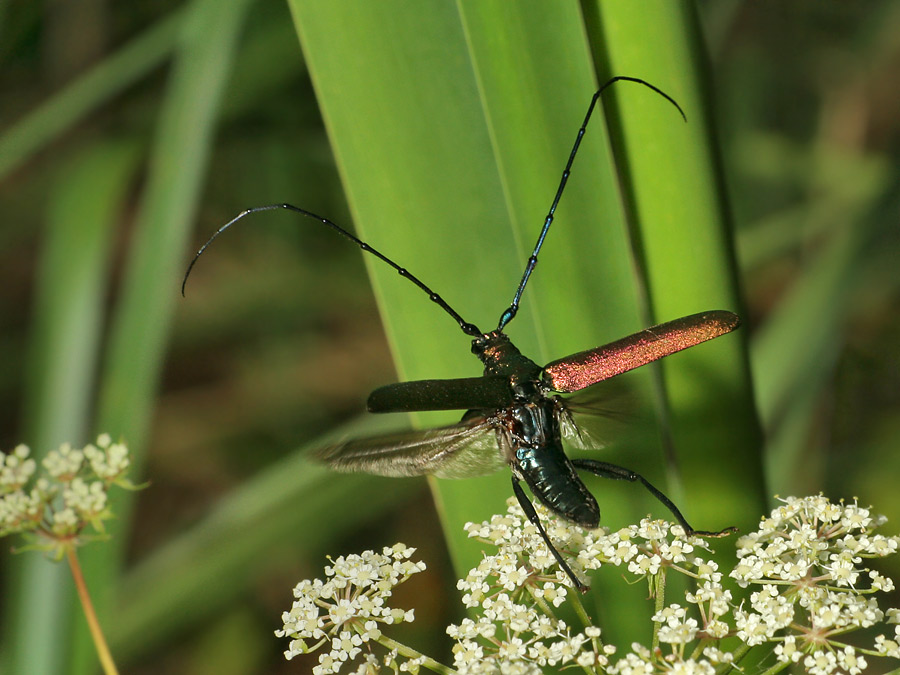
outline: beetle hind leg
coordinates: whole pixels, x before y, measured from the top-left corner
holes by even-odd
[[[680,525],[684,528],[686,535],[713,538],[724,537],[737,531],[737,527],[731,527],[718,531],[711,531],[697,530],[691,527],[675,504],[662,492],[641,475],[629,469],[613,464],[596,460],[586,459],[572,459],[572,463],[575,468],[588,471],[600,477],[616,480],[626,480],[630,482],[639,482],[673,514]]]

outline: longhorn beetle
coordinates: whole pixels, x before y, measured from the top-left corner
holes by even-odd
[[[638,78],[619,76],[608,80],[592,97],[564,169],[558,188],[510,305],[501,313],[497,328],[487,333],[462,318],[443,298],[412,273],[332,221],[290,204],[278,204],[248,209],[221,227],[196,253],[185,274],[181,292],[195,263],[215,238],[246,215],[283,208],[326,225],[387,264],[426,293],[428,297],[454,319],[464,333],[472,338],[472,351],[485,366],[482,377],[403,382],[383,386],[370,393],[367,410],[377,413],[434,410],[466,410],[459,424],[423,430],[412,430],[343,442],[321,449],[316,457],[336,470],[390,476],[433,475],[442,478],[464,478],[491,473],[507,465],[512,471],[512,489],[527,518],[535,526],[563,571],[580,591],[588,590],[551,542],[533,506],[520,485],[524,480],[535,497],[555,515],[588,529],[599,526],[599,505],[575,472],[580,469],[605,478],[638,482],[670,510],[688,535],[723,536],[734,528],[713,532],[694,530],[671,500],[636,471],[593,459],[569,459],[563,451],[562,440],[583,448],[587,441],[576,425],[572,413],[590,412],[576,397],[563,398],[556,394],[575,392],[612,377],[737,329],[740,322],[736,314],[721,310],[702,312],[654,326],[606,345],[558,359],[542,367],[520,353],[503,331],[514,317],[561,198],[588,123],[603,91],[619,80],[644,85],[669,101],[686,118],[678,102],[652,84]]]

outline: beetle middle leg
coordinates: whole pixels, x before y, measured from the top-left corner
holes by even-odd
[[[626,480],[630,482],[639,482],[654,496],[671,511],[688,536],[715,537],[722,537],[737,531],[736,527],[731,527],[718,531],[709,531],[697,530],[691,527],[675,504],[662,492],[641,475],[629,469],[609,463],[590,459],[571,459],[572,463],[575,468],[588,471],[600,477],[616,480]]]

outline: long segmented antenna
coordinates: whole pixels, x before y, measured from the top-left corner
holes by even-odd
[[[501,315],[498,326],[496,331],[501,331],[517,314],[521,297],[528,281],[537,263],[537,257],[554,217],[555,211],[567,182],[574,160],[597,102],[604,90],[614,83],[620,81],[627,81],[641,84],[656,92],[675,106],[686,122],[686,116],[677,102],[667,94],[655,86],[641,79],[624,76],[618,76],[612,78],[602,85],[592,97],[583,122],[578,132],[560,181],[556,194],[545,220],[533,251],[527,262],[523,275],[518,286],[513,300],[509,306]]]
[[[472,337],[479,337],[483,334],[474,324],[467,322],[438,294],[433,291],[417,277],[374,248],[335,223],[325,218],[290,204],[285,203],[252,208],[244,211],[218,229],[197,252],[187,268],[182,284],[182,295],[184,295],[186,282],[196,262],[212,242],[221,234],[235,223],[248,215],[260,212],[281,209],[288,210],[316,220],[330,227],[359,246],[364,251],[372,254],[391,266],[403,277],[411,281],[428,295],[430,300],[436,303],[456,321],[464,333]]]

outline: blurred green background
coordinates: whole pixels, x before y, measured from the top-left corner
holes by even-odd
[[[661,2],[635,16],[608,2],[564,3],[532,13],[492,3],[340,3],[267,1],[0,3],[0,202],[2,209],[0,437],[4,451],[24,440],[40,454],[64,441],[82,444],[102,430],[124,438],[137,455],[136,478],[151,484],[132,501],[119,503],[115,541],[85,550],[89,579],[123,672],[223,673],[304,672],[304,664],[284,662],[273,634],[295,581],[320,574],[325,557],[403,541],[418,548],[430,571],[397,604],[417,607],[407,640],[435,654],[446,648],[438,627],[458,617],[450,559],[427,483],[332,475],[306,462],[300,450],[329,434],[368,433],[400,421],[361,417],[367,392],[381,384],[404,378],[477,375],[466,337],[415,289],[326,229],[279,213],[256,217],[217,241],[196,268],[183,301],[178,294],[183,268],[201,241],[245,207],[288,201],[349,226],[422,277],[469,320],[488,330],[510,298],[594,86],[611,74],[644,77],[673,95],[687,111],[688,125],[649,92],[616,88],[604,120],[595,118],[511,337],[530,355],[545,361],[622,336],[649,323],[715,307],[739,310],[746,322],[739,335],[679,357],[643,384],[663,405],[675,454],[633,451],[621,461],[667,483],[698,528],[753,521],[764,508],[760,496],[816,493],[859,499],[900,523],[900,386],[898,288],[900,6],[890,2]],[[2,557],[3,672],[94,672],[66,571],[29,556]],[[480,495],[477,518],[500,508],[509,491],[507,476],[440,490],[443,520],[466,519],[460,506]],[[608,524],[629,522],[658,507],[633,495],[637,488],[592,484]],[[744,376],[741,346],[748,346],[754,394],[766,443],[763,454]],[[460,561],[473,555],[458,539],[449,544]],[[365,267],[373,272],[387,339]]]

